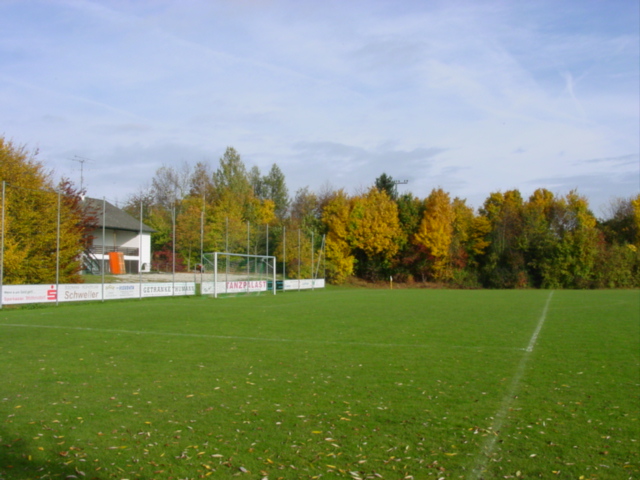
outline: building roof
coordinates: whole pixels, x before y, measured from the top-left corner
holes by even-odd
[[[143,223],[141,228],[140,220],[136,219],[124,211],[105,200],[86,197],[83,201],[84,209],[92,216],[96,218],[96,226],[99,228],[105,227],[110,229],[132,231],[137,232],[152,233],[156,231]]]

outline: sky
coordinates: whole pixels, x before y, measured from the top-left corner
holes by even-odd
[[[291,197],[303,186],[315,191],[343,188],[352,195],[368,189],[382,173],[407,182],[397,189],[424,199],[436,187],[479,208],[491,192],[519,189],[525,199],[538,187],[563,196],[574,189],[588,198],[595,215],[604,217],[613,199],[635,195],[640,191],[640,17],[638,0],[446,0],[0,0],[0,136],[38,152],[37,158],[58,177],[66,177],[85,188],[89,196],[122,203],[149,185],[158,167],[209,162],[214,171],[228,146],[236,148],[248,169],[256,165],[265,175],[274,163],[283,171]]]

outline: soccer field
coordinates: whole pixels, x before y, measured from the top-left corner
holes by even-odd
[[[64,305],[57,307],[0,310],[0,357],[3,361],[0,388],[0,479],[74,478],[99,479],[172,479],[223,478],[270,479],[459,479],[528,478],[640,479],[640,295],[638,291],[544,291],[367,290],[330,288],[316,291],[219,299],[188,297]]]

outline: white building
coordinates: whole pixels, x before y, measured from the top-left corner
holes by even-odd
[[[88,216],[96,219],[92,224],[96,227],[90,234],[91,239],[89,248],[84,252],[84,271],[88,273],[101,273],[101,264],[106,267],[105,273],[125,273],[136,274],[140,272],[151,272],[151,235],[155,230],[108,202],[99,199],[85,198],[83,203]],[[114,265],[114,258],[120,258],[120,267]],[[120,268],[126,271],[117,271]]]

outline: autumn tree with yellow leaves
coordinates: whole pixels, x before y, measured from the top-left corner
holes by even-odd
[[[70,181],[63,179],[56,185],[50,173],[46,171],[42,163],[36,160],[35,154],[0,137],[0,181],[4,182],[4,216],[3,235],[4,240],[3,263],[3,283],[8,284],[29,284],[52,283],[56,281],[56,265],[59,266],[59,281],[65,283],[80,281],[80,257],[84,247],[91,217],[83,211],[80,193]]]
[[[365,194],[354,198],[350,217],[349,242],[356,258],[356,270],[359,275],[368,279],[377,279],[386,277],[390,272],[393,258],[399,250],[399,243],[402,233],[399,223],[397,205],[386,192],[373,187]]]
[[[422,249],[424,258],[422,264],[422,272],[425,278],[440,281],[451,278],[452,272],[450,261],[451,253],[450,249],[453,238],[455,213],[448,193],[439,188],[433,190],[424,202],[424,213],[418,230],[414,236],[413,242]]]
[[[350,276],[354,273],[354,268],[355,258],[349,241],[351,237],[350,230],[351,224],[350,220],[352,207],[352,202],[343,189],[339,190],[327,204],[323,210],[322,215],[322,220],[327,230],[326,239],[326,257],[328,265],[327,274],[328,279],[333,283],[341,284]]]

